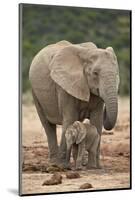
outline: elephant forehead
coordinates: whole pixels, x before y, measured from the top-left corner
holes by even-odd
[[[97,57],[95,56],[100,57],[103,59],[104,58],[108,59],[107,58],[111,59],[109,58],[113,58],[113,57],[110,52],[109,52],[105,49],[96,49],[92,52],[91,57],[95,57],[93,56]]]
[[[99,58],[100,57],[104,62],[110,62],[114,64],[118,63],[115,61],[117,61],[114,55],[110,52],[105,49],[99,49],[97,54]]]
[[[102,53],[98,53],[97,56],[97,60],[95,61],[95,65],[102,66],[100,67],[105,66],[103,67],[107,66],[107,69],[110,69],[114,71],[114,69],[115,69],[119,68],[117,67],[118,65],[117,61],[111,54],[110,56],[108,52],[100,52]]]

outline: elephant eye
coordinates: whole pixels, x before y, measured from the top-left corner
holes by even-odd
[[[98,76],[98,72],[97,71],[93,71],[93,75],[96,76]]]

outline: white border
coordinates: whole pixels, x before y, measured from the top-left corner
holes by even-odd
[[[0,46],[1,50],[0,57],[0,108],[0,133],[1,135],[0,144],[0,195],[1,199],[6,199],[15,200],[21,198],[17,196],[18,184],[18,3],[31,3],[57,5],[65,5],[87,7],[105,8],[126,9],[133,9],[133,20],[132,18],[133,26],[133,31],[132,35],[135,36],[135,6],[133,0],[124,1],[120,0],[96,0],[98,1],[92,0],[91,1],[85,0],[80,0],[76,1],[70,0],[38,0],[40,1],[35,0],[23,1],[13,0],[11,1],[5,0],[1,1],[0,12]],[[108,198],[111,199],[132,199],[135,192],[135,174],[133,170],[133,191],[115,191],[87,193],[66,194],[43,196],[38,196],[24,197],[26,198],[33,199],[37,198],[44,199],[51,199],[60,200],[64,198],[67,199],[81,199],[83,198],[90,199],[88,198],[100,200]],[[134,101],[135,87],[133,89],[133,122],[135,122],[135,118],[134,111],[135,110]],[[133,67],[132,73],[133,77],[133,85],[135,86],[135,71]],[[135,163],[134,153],[135,151],[135,146],[133,143],[133,163]],[[133,46],[133,53],[135,50],[135,40],[132,36]],[[134,124],[133,125],[133,134],[132,141],[135,141]],[[135,66],[135,59],[133,54],[133,61],[132,65]],[[135,169],[135,164],[133,164],[133,169]]]

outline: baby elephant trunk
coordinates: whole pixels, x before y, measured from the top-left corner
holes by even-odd
[[[67,144],[67,148],[66,157],[66,163],[67,167],[68,167],[70,163],[70,159],[72,146],[73,145],[69,144],[71,145]]]

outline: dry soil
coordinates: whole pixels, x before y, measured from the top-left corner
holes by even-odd
[[[47,169],[48,165],[48,148],[47,139],[42,126],[39,119],[34,104],[23,104],[22,113],[22,152],[21,150],[22,158],[22,193],[27,194],[60,192],[75,191],[81,191],[80,186],[85,183],[88,183],[92,185],[92,188],[86,190],[98,190],[107,189],[126,188],[130,188],[130,113],[129,111],[130,107],[129,103],[129,99],[122,98],[124,99],[119,99],[119,111],[117,123],[115,127],[111,132],[107,132],[103,130],[101,148],[101,163],[103,167],[102,169],[90,170],[86,170],[85,168],[81,171],[79,171],[80,177],[79,179],[67,179],[65,170],[60,172],[62,176],[62,183],[58,185],[54,185],[44,186],[42,185],[45,180],[49,179],[52,175],[51,171],[48,173]],[[57,131],[58,141],[60,141],[61,133],[61,126],[57,126]]]

